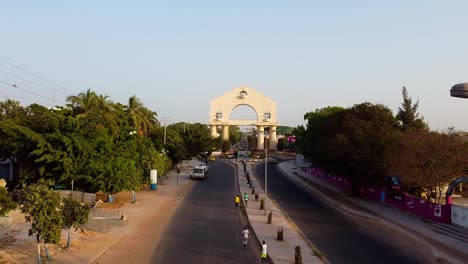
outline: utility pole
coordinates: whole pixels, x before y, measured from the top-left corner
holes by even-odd
[[[166,142],[166,127],[167,129],[166,121],[167,117],[164,117],[164,135],[163,146],[165,146]]]

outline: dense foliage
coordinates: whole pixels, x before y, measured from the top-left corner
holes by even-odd
[[[16,208],[17,204],[14,202],[12,200],[8,195],[6,188],[0,186],[0,216],[4,216],[5,215],[10,211]]]
[[[402,90],[403,101],[400,107],[396,116],[400,126],[403,131],[413,130],[428,129],[427,125],[419,115],[417,111],[419,106],[419,101],[412,103],[412,99],[408,95],[406,87],[403,87]]]
[[[389,160],[390,175],[401,177],[404,181],[404,187],[406,191],[412,192],[417,194],[422,193],[427,200],[433,199],[440,204],[442,195],[446,187],[457,178],[464,174],[464,170],[468,161],[467,152],[467,145],[462,142],[461,137],[432,132],[425,130],[412,131],[402,134],[399,141],[393,147]]]
[[[36,234],[37,242],[42,240],[46,243],[59,243],[62,226],[61,203],[61,195],[51,189],[52,182],[41,179],[36,183],[25,186],[22,191],[23,205],[21,209],[25,216],[27,222],[31,222],[31,228],[29,231],[29,235]]]
[[[347,177],[353,185],[353,192],[357,193],[357,187],[363,183],[383,184],[386,175],[396,176],[403,179],[405,191],[417,195],[422,191],[431,195],[437,192],[437,198],[445,186],[461,175],[466,163],[467,149],[465,144],[457,137],[435,132],[430,132],[417,111],[419,101],[413,104],[404,87],[402,91],[403,103],[395,117],[388,107],[378,104],[365,103],[357,104],[349,108],[335,107],[327,107],[306,113],[304,118],[307,122],[306,126],[299,126],[293,131],[297,137],[296,147],[303,155],[315,165],[327,170]]]
[[[70,197],[64,197],[63,200],[62,216],[63,224],[63,228],[68,229],[68,235],[67,248],[71,247],[71,239],[70,232],[73,227],[77,229],[79,224],[84,224],[88,222],[89,208],[82,204],[76,200]]]
[[[107,96],[97,94],[90,90],[74,96],[68,96],[68,106],[51,109],[35,104],[24,107],[16,101],[8,100],[0,102],[0,158],[8,158],[13,162],[14,180],[9,186],[21,187],[23,183],[34,183],[43,178],[52,180],[63,188],[70,188],[73,183],[75,189],[88,192],[101,191],[108,194],[113,194],[126,189],[135,190],[148,181],[150,169],[157,169],[159,175],[163,175],[177,163],[185,159],[204,156],[213,149],[214,143],[207,126],[202,124],[184,124],[184,129],[178,124],[165,128],[160,126],[156,113],[144,106],[136,96],[130,97],[127,105],[111,102]],[[165,143],[163,137],[167,138]]]

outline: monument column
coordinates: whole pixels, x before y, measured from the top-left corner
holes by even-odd
[[[211,137],[216,138],[217,136],[217,129],[216,131],[217,126],[215,125],[210,125],[211,135]]]
[[[258,132],[257,135],[257,150],[263,150],[264,148],[264,126],[260,125],[256,127]]]
[[[229,125],[223,125],[222,128],[222,139],[225,140],[229,140]]]
[[[277,142],[277,134],[276,129],[277,131],[277,126],[270,126],[269,139],[269,149],[273,149],[276,150]]]

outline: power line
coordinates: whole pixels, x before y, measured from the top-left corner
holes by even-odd
[[[34,103],[34,101],[30,99],[26,98],[13,94],[1,91],[0,92],[0,93],[5,94],[9,96],[15,97],[20,99],[28,101]]]
[[[27,82],[31,84],[39,86],[47,89],[52,89],[50,90],[56,91],[55,89],[32,81],[27,79],[25,79],[21,77],[2,70],[0,70],[0,72],[1,72],[10,76],[12,76],[16,78]],[[61,94],[65,95],[67,94],[63,93]]]
[[[42,77],[28,71],[5,60],[0,58],[0,61],[4,61],[3,62],[8,64],[20,70],[36,77],[51,84],[66,90],[74,94],[75,92],[67,88],[57,84]]]
[[[5,85],[12,86],[10,87],[16,88],[23,91],[30,93],[36,96],[38,96],[45,99],[52,101],[52,104],[55,104],[55,100],[54,98],[50,98],[39,94],[28,90],[20,87],[19,86],[15,84],[11,84],[0,80],[0,83],[3,83]]]

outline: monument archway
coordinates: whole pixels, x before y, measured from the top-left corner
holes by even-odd
[[[210,108],[210,117],[209,124],[212,137],[217,137],[217,127],[222,126],[222,140],[229,140],[229,126],[233,125],[238,126],[255,126],[258,132],[257,137],[257,150],[264,150],[265,134],[269,137],[269,149],[276,149],[277,141],[277,136],[276,131],[278,126],[277,117],[277,109],[276,102],[254,90],[246,86],[240,86],[211,101]],[[255,111],[257,118],[255,119],[237,119],[231,120],[230,118],[232,110],[237,107],[243,105],[248,106]]]
[[[450,184],[447,190],[446,195],[446,204],[452,204],[452,198],[451,196],[454,189],[458,184],[463,183],[468,183],[468,177],[462,177],[458,178]]]

